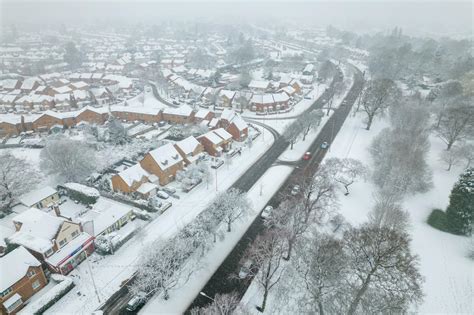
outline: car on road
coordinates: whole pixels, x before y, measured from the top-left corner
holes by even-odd
[[[310,160],[311,158],[311,152],[306,152],[303,156],[303,158],[301,159],[306,160]]]
[[[238,276],[240,279],[244,279],[247,278],[251,270],[251,267],[253,263],[251,260],[246,260],[248,261],[245,261],[240,270]]]
[[[294,185],[291,191],[291,195],[294,196],[296,196],[300,191],[300,186],[298,185]]]
[[[343,100],[341,104],[341,106],[345,106],[347,104],[347,100]]]
[[[325,142],[322,143],[321,146],[322,149],[327,149],[329,147],[329,143],[325,141]]]
[[[261,218],[266,219],[268,218],[273,210],[273,207],[269,205],[265,207],[261,214]]]
[[[126,309],[127,311],[131,312],[135,312],[137,311],[145,304],[146,300],[146,294],[143,292],[139,292],[139,293],[131,298],[127,304]]]
[[[167,199],[169,198],[169,194],[165,193],[167,192],[162,191],[158,191],[156,194],[159,198],[163,199]]]
[[[305,94],[304,99],[312,99],[312,97],[308,95],[306,95]]]

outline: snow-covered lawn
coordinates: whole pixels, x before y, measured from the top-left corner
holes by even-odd
[[[413,251],[420,256],[420,270],[425,279],[423,287],[425,297],[417,312],[427,314],[474,314],[473,298],[474,294],[473,285],[473,262],[466,257],[468,246],[467,237],[457,236],[442,232],[433,228],[426,223],[427,218],[433,208],[445,209],[448,204],[450,191],[462,170],[459,166],[447,173],[446,168],[439,160],[439,153],[446,148],[441,140],[435,137],[430,136],[431,148],[428,158],[428,162],[433,172],[433,188],[426,193],[407,197],[403,204],[404,208],[410,215],[410,226],[409,230],[413,240],[412,245]],[[388,126],[388,122],[380,119],[375,120],[370,132],[365,130],[364,115],[359,113],[356,117],[348,117],[343,127],[336,138],[327,157],[350,158],[357,159],[370,166],[370,156],[367,149],[373,139],[383,128]],[[376,188],[369,182],[359,181],[350,186],[351,193],[347,196],[339,192],[340,213],[351,223],[356,225],[368,220],[367,215],[373,206],[373,194]],[[266,312],[284,314],[294,311],[293,304],[283,297],[279,296],[276,289],[270,293]],[[256,315],[255,305],[260,305],[262,296],[257,283],[253,282],[247,291],[240,304]]]
[[[93,254],[91,258],[92,271],[102,302],[119,289],[121,283],[132,275],[136,269],[136,263],[142,249],[146,244],[170,237],[174,235],[187,224],[191,222],[199,213],[205,209],[216,193],[216,185],[218,192],[227,189],[270,147],[274,138],[266,137],[264,142],[262,137],[258,137],[253,144],[252,149],[244,148],[241,155],[236,155],[233,159],[231,167],[222,167],[213,172],[213,180],[209,187],[205,184],[201,184],[188,194],[184,195],[178,200],[172,198],[173,206],[160,216],[144,227],[141,231],[125,244],[113,255],[103,257]],[[89,313],[97,309],[99,303],[95,295],[91,279],[86,262],[76,268],[70,275],[78,279],[75,289],[65,296],[48,310],[48,313],[62,314],[67,313],[72,314]]]

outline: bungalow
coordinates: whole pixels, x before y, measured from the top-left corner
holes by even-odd
[[[174,145],[176,149],[180,154],[184,160],[185,164],[188,165],[199,159],[202,156],[204,149],[203,145],[192,136],[189,137],[178,142]]]
[[[30,208],[12,219],[16,230],[14,234],[8,238],[9,243],[20,245],[29,250],[34,256],[45,264],[51,271],[63,274],[67,274],[76,266],[85,259],[88,254],[92,253],[94,249],[93,242],[93,237],[86,233],[82,232],[79,224],[64,219],[34,208]]]
[[[52,126],[57,125],[63,125],[63,116],[60,114],[56,112],[49,110],[45,112],[40,116],[33,121],[33,125],[32,126],[34,130],[43,131],[48,131]]]
[[[48,186],[32,191],[21,196],[19,198],[20,203],[29,208],[33,208],[32,207],[40,209],[46,208],[54,203],[59,201],[59,196],[58,192],[54,189]]]
[[[158,176],[160,185],[165,185],[174,180],[175,176],[178,171],[183,169],[184,165],[182,157],[171,143],[169,143],[147,153],[140,163],[143,168],[150,173]]]
[[[119,191],[127,194],[135,192],[142,184],[148,182],[148,176],[150,175],[140,164],[136,164],[114,175],[111,180],[112,182],[112,187],[114,191]]]
[[[1,306],[0,310],[2,314],[15,314],[23,307],[25,302],[33,296],[37,292],[47,285],[48,282],[42,269],[41,262],[24,248],[20,246],[12,251],[4,257],[0,259],[0,302]]]
[[[222,128],[220,128],[208,132],[196,139],[204,146],[204,150],[209,154],[213,156],[221,156],[222,152],[228,151],[231,147],[232,135],[227,132]]]

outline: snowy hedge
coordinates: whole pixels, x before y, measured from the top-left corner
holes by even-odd
[[[84,204],[94,204],[100,196],[99,192],[97,189],[80,184],[76,183],[67,183],[61,186],[58,186],[58,188],[66,191],[69,197],[80,202]]]
[[[51,275],[52,281],[58,282],[57,284],[40,298],[32,303],[27,304],[27,306],[20,311],[20,314],[41,314],[43,313],[60,299],[74,287],[75,285],[72,279],[68,277],[57,274]]]

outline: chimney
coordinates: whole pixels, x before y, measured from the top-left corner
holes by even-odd
[[[56,204],[54,204],[53,207],[53,209],[57,217],[61,217],[61,213],[58,205]]]

